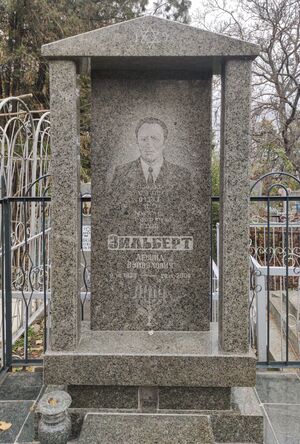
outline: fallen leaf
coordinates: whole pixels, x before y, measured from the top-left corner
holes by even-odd
[[[34,324],[32,327],[32,331],[33,329],[34,333],[38,333],[39,332],[41,328],[39,324]]]
[[[50,398],[48,402],[51,406],[53,406],[57,405],[57,400],[53,398]]]
[[[42,345],[43,344],[43,340],[42,339],[40,340],[36,340],[36,345]]]
[[[3,422],[5,421],[0,421],[0,431],[5,431],[11,428],[12,424],[11,423]]]

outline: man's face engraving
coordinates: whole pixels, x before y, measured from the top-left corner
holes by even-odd
[[[137,139],[142,159],[149,164],[154,163],[158,159],[162,157],[164,148],[164,132],[162,128],[159,124],[155,123],[144,123],[140,128],[137,137]]]

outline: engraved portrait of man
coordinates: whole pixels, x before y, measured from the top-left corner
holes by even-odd
[[[115,167],[111,187],[111,209],[113,213],[121,218],[137,222],[143,217],[149,219],[148,228],[167,233],[180,222],[182,225],[192,194],[192,181],[190,171],[184,167],[171,162],[165,158],[165,150],[168,137],[168,128],[162,120],[152,117],[145,117],[139,121],[135,129],[136,142],[139,150],[139,157],[132,161]],[[175,220],[176,213],[180,213],[180,219]],[[143,228],[147,228],[146,223]]]
[[[164,156],[165,145],[168,137],[168,129],[165,123],[160,119],[152,117],[147,117],[140,120],[137,125],[135,131],[136,139],[140,152],[140,156],[135,160],[116,167],[112,183],[112,188],[127,180],[127,186],[131,182],[150,185],[168,181],[169,182],[177,182],[177,178],[181,182],[185,183],[189,179],[190,175],[189,171],[185,168],[167,161]]]

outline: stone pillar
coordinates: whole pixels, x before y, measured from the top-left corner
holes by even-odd
[[[249,275],[249,220],[248,216],[249,204],[249,188],[248,168],[250,133],[251,67],[251,61],[243,59],[226,61],[222,75],[222,109],[221,132],[221,159],[220,226],[220,292],[219,323],[219,344],[221,349],[226,352],[240,353],[247,352],[249,348],[249,320],[248,297]]]
[[[80,260],[80,152],[79,129],[79,110],[76,65],[73,61],[56,61],[50,61],[50,80],[51,98],[50,102],[51,114],[51,135],[52,163],[51,167],[52,181],[51,221],[52,225],[51,272],[51,322],[50,345],[52,350],[59,351],[73,350],[78,344],[80,312],[80,286],[79,282]]]

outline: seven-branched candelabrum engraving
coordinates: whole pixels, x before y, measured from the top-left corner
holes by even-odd
[[[144,283],[142,279],[138,279],[135,286],[135,291],[134,295],[137,306],[143,310],[147,317],[147,322],[146,326],[149,328],[153,327],[153,321],[155,314],[159,309],[165,302],[168,295],[167,289],[163,286],[161,286],[154,282],[145,281]]]

